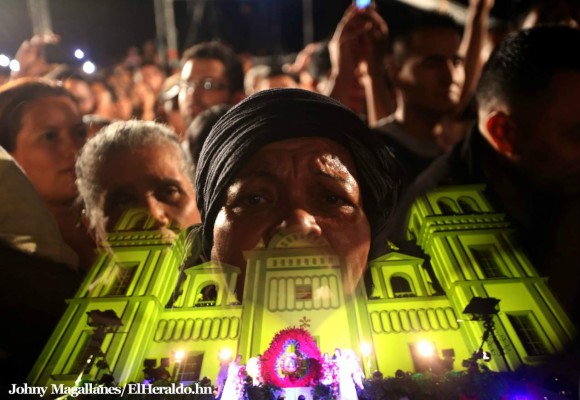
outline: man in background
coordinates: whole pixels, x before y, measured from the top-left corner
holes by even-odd
[[[232,49],[219,42],[213,41],[198,44],[185,51],[182,59],[181,82],[179,97],[179,106],[182,117],[187,126],[201,112],[215,105],[222,104],[233,105],[244,99],[244,75],[241,63]]]

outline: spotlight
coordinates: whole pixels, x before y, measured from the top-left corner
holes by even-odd
[[[0,66],[3,67],[8,67],[10,64],[10,58],[3,54],[0,54]]]
[[[11,71],[16,72],[20,71],[20,65],[18,61],[14,59],[9,62],[9,66]]]
[[[360,350],[362,355],[365,357],[367,357],[371,354],[372,350],[372,348],[370,344],[366,342],[361,342]]]
[[[464,314],[472,314],[473,318],[472,320],[476,320],[483,321],[487,317],[498,314],[497,304],[501,301],[495,298],[489,298],[473,297],[463,311]]]
[[[462,366],[466,368],[477,367],[477,360],[481,360],[485,362],[487,362],[491,361],[492,357],[490,352],[486,351],[480,350],[474,352],[471,358],[467,360],[463,360],[462,365]]]
[[[179,350],[175,352],[174,357],[176,363],[179,363],[184,360],[185,354],[183,350]]]
[[[225,349],[220,350],[219,355],[219,359],[223,361],[231,360],[232,358],[232,354],[233,354],[231,350],[227,348],[223,348]]]
[[[82,67],[83,71],[87,74],[92,74],[96,71],[96,67],[95,64],[90,61],[86,61],[83,65]]]
[[[510,367],[504,351],[500,342],[494,332],[495,326],[493,317],[499,313],[498,305],[500,301],[499,299],[488,297],[489,298],[473,297],[463,311],[464,314],[472,314],[472,321],[482,321],[485,331],[484,331],[481,344],[478,350],[473,354],[472,361],[474,362],[478,359],[485,361],[491,361],[491,354],[483,351],[483,345],[487,342],[490,335],[496,348],[504,363],[507,370],[509,371]]]
[[[488,362],[490,361],[492,357],[491,358],[491,353],[487,351],[482,351],[480,357],[483,361]]]
[[[420,355],[426,358],[431,357],[432,357],[435,351],[434,346],[431,342],[425,341],[419,341],[417,345],[417,350]]]
[[[79,59],[80,60],[84,58],[85,57],[85,53],[80,49],[76,49],[74,53],[75,58]]]

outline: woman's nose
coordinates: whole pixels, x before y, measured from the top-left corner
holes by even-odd
[[[313,236],[317,237],[321,235],[322,231],[314,216],[304,209],[295,209],[282,221],[281,228],[289,233],[294,233],[306,236]]]
[[[301,208],[295,208],[286,213],[278,224],[269,232],[268,237],[264,238],[266,244],[277,234],[281,233],[284,234],[296,234],[308,237],[320,237],[322,234],[322,230],[314,216],[306,210]]]
[[[79,143],[79,141],[69,135],[63,135],[61,145],[62,145],[61,150],[63,157],[68,158],[75,158],[78,154],[84,143]]]
[[[153,218],[155,222],[153,228],[156,229],[164,227],[169,226],[170,222],[170,218],[166,215],[164,206],[162,202],[161,202],[153,196],[146,196],[146,206],[150,214]]]

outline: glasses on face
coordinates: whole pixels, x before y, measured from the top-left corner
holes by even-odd
[[[181,88],[185,90],[189,94],[190,94],[197,90],[209,92],[210,91],[215,91],[228,89],[228,85],[215,79],[211,78],[205,78],[198,81],[181,81],[180,84]]]

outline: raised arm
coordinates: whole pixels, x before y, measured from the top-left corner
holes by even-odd
[[[474,93],[485,61],[482,56],[482,51],[487,39],[490,12],[494,5],[495,0],[470,0],[467,19],[463,36],[459,51],[465,62],[465,81],[457,111],[459,114],[463,111],[471,99]]]
[[[373,7],[367,12],[368,20],[366,25],[368,29],[361,36],[359,41],[361,52],[361,57],[359,65],[359,80],[364,89],[367,108],[367,120],[369,125],[373,126],[381,119],[388,116],[394,112],[396,107],[395,95],[387,84],[387,78],[385,66],[385,59],[387,54],[389,35],[388,27],[386,22]]]
[[[324,90],[324,94],[334,98],[348,106],[351,87],[356,81],[356,76],[355,72],[360,58],[357,50],[359,34],[364,31],[365,27],[361,20],[358,16],[359,12],[352,4],[346,11],[342,19],[338,24],[333,36],[329,42],[329,51],[331,63],[331,72],[327,86]]]
[[[11,72],[11,79],[15,79],[23,77],[40,77],[51,71],[51,67],[46,62],[43,50],[46,45],[54,44],[59,41],[59,35],[51,34],[41,36],[35,35],[29,40],[24,41],[19,48],[14,58],[19,62],[20,70]]]

